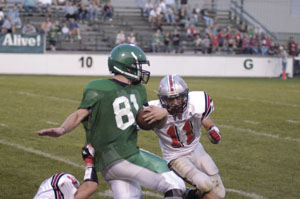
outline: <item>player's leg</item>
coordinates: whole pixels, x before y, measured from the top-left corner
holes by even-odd
[[[141,199],[142,197],[142,191],[140,186],[137,182],[126,180],[111,180],[107,182],[110,184],[113,194],[113,198],[116,199]]]
[[[147,188],[153,189],[165,194],[165,198],[174,198],[172,199],[182,198],[182,195],[185,190],[185,185],[181,178],[169,170],[165,161],[159,157],[147,152],[140,152],[131,157],[127,160],[122,160],[110,166],[103,171],[102,174],[105,180],[109,181],[113,180],[124,179],[137,182],[143,186]]]
[[[225,198],[225,189],[219,173],[218,169],[216,165],[210,156],[205,152],[205,154],[200,157],[196,158],[193,158],[196,160],[196,164],[197,168],[206,174],[210,179],[213,184],[213,187],[211,192],[209,193],[207,197],[210,195],[212,195],[214,196],[210,198],[214,198],[221,199]],[[197,149],[194,153],[195,157],[197,154]]]

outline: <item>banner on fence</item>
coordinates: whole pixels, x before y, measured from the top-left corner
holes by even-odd
[[[15,34],[8,33],[6,34],[0,34],[0,52],[3,53],[44,53],[45,51],[45,43],[44,34],[31,35]]]

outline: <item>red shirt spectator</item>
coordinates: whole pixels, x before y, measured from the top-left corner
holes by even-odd
[[[293,37],[290,37],[290,39],[288,43],[288,47],[289,55],[292,56],[297,56],[298,48],[298,44],[295,42]]]

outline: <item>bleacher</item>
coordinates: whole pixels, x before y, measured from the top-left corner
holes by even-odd
[[[64,41],[62,38],[58,37],[56,48],[57,51],[86,51],[109,52],[114,45],[116,36],[119,30],[123,29],[127,37],[131,31],[135,33],[139,46],[147,52],[151,52],[151,45],[152,35],[155,31],[155,28],[152,28],[141,8],[135,7],[123,7],[114,6],[114,12],[113,21],[109,22],[103,22],[102,18],[92,24],[87,24],[79,23],[82,39],[74,42]],[[197,50],[193,42],[185,38],[185,31],[184,24],[180,23],[173,24],[168,24],[164,22],[162,28],[164,32],[168,31],[172,32],[176,25],[181,36],[181,47],[183,52],[188,53],[195,53]],[[231,18],[231,14],[229,10],[215,10],[210,12],[210,14],[218,18],[219,27],[225,27],[230,24],[233,28],[233,29],[238,27]],[[23,23],[29,19],[34,26],[39,30],[41,25],[47,15],[38,13],[29,16],[29,15],[20,9],[21,18]],[[51,15],[51,21],[59,20],[62,25],[66,20],[64,15],[63,6],[53,6],[53,11]],[[201,22],[195,25],[198,27],[204,32],[205,25],[203,19]],[[7,10],[15,4],[19,0],[11,0],[6,8]],[[48,43],[46,49],[50,49]]]

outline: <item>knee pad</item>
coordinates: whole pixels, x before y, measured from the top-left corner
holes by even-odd
[[[213,183],[213,190],[216,196],[217,195],[220,199],[224,199],[226,194],[226,191],[220,176],[219,174],[215,175],[210,177]]]

